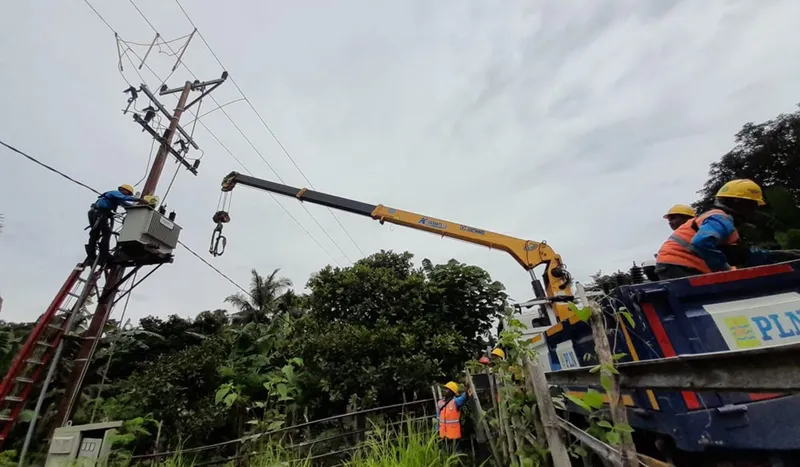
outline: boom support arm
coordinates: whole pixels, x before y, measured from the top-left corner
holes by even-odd
[[[222,192],[231,192],[236,185],[243,185],[273,193],[296,198],[301,201],[319,205],[372,218],[382,223],[386,222],[468,242],[507,252],[525,269],[531,272],[536,266],[546,265],[546,272],[544,276],[544,290],[537,289],[538,283],[534,279],[534,290],[538,298],[548,297],[554,301],[568,301],[572,299],[570,287],[571,277],[565,268],[560,257],[547,243],[521,239],[462,224],[452,222],[385,206],[381,204],[375,205],[302,188],[302,189],[234,172],[230,172],[222,181]],[[227,211],[219,211],[213,216],[221,233],[221,224],[230,221]],[[559,304],[557,309],[560,320],[569,314],[566,305]]]

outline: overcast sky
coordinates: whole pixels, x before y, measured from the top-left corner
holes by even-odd
[[[795,0],[710,1],[482,1],[448,0],[248,1],[208,2],[184,0],[185,8],[227,69],[317,189],[371,203],[380,203],[537,241],[545,240],[557,250],[579,281],[599,270],[612,271],[649,258],[670,231],[661,217],[670,204],[693,202],[711,163],[732,147],[734,134],[746,121],[761,121],[791,110],[798,100],[800,3]],[[122,111],[127,80],[138,86],[137,69],[124,57],[122,74],[117,70],[118,54],[113,34],[82,0],[9,2],[0,18],[0,139],[104,191],[143,177],[152,140]],[[95,196],[0,147],[0,210],[6,222],[0,237],[0,293],[5,301],[0,320],[33,320],[43,311],[75,263],[82,260],[87,210]],[[208,260],[245,286],[252,267],[266,274],[276,267],[302,289],[311,273],[335,260],[344,266],[350,263],[295,199],[279,201],[325,249],[321,249],[267,194],[243,188],[234,193],[227,255]],[[340,221],[366,254],[389,248],[441,263],[451,258],[484,267],[520,301],[531,297],[528,275],[504,253],[339,213]],[[159,270],[132,295],[128,317],[191,315],[219,307],[235,288],[181,248],[174,263]],[[177,212],[184,242],[206,257],[222,176],[242,167],[199,125],[194,136],[204,151],[198,177],[180,171],[166,203]],[[278,180],[253,146],[289,185],[307,184],[247,104],[240,101],[225,108],[254,146],[218,111],[202,120],[256,176]],[[93,0],[92,4],[124,40],[149,44],[155,35],[130,2]],[[188,34],[193,29],[174,1],[134,0],[167,41]],[[201,40],[195,36],[182,59],[202,79],[215,79],[223,71]],[[308,209],[352,261],[361,255],[328,211],[309,205]],[[164,46],[148,56],[147,63],[163,79],[176,61]],[[213,94],[221,103],[242,97],[230,81]],[[173,88],[191,76],[182,66],[166,82]],[[162,197],[176,166],[169,162],[158,192]],[[153,88],[162,82],[143,67],[143,76]],[[141,57],[148,47],[132,45]],[[214,108],[207,100],[200,111]],[[174,97],[163,99],[173,109]]]

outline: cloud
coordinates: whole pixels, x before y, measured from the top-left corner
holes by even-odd
[[[554,245],[578,279],[650,258],[669,231],[660,216],[670,204],[692,202],[706,176],[708,165],[732,147],[734,134],[746,121],[760,121],[794,108],[799,64],[787,59],[800,53],[795,33],[800,4],[791,0],[745,1],[486,2],[352,1],[338,2],[239,2],[227,9],[188,5],[189,13],[234,78],[317,189],[371,203],[380,203]],[[0,95],[0,138],[102,190],[135,181],[144,173],[151,142],[122,111],[127,81],[139,83],[136,58],[117,71],[118,54],[113,36],[88,8],[67,3],[46,6],[17,1],[0,21],[0,42],[13,45],[0,58],[0,80],[9,91]],[[81,256],[87,207],[95,197],[0,149],[0,208],[6,223],[0,238],[0,287],[6,320],[35,319]],[[316,221],[293,199],[276,199],[253,190],[237,189],[233,197],[226,255],[209,261],[245,286],[252,267],[266,273],[277,267],[301,288],[310,274],[334,260],[343,265],[361,256],[330,211],[308,205]],[[222,177],[232,170],[245,171],[228,153],[228,149],[255,175],[301,187],[308,184],[250,108],[243,101],[224,108],[253,144],[248,143],[224,115],[217,111],[202,119],[227,150],[200,126],[194,131],[203,156],[198,177],[180,171],[168,196],[187,245],[205,256]],[[367,254],[382,249],[407,250],[439,262],[452,257],[487,268],[520,301],[531,297],[528,275],[505,254],[338,212],[337,218]],[[178,314],[184,316],[223,306],[223,298],[237,289],[180,248],[174,265],[164,266],[133,293],[127,316]],[[148,44],[155,35],[129,4],[94,4],[126,40]],[[168,40],[192,31],[174,3],[142,0],[136,2]],[[196,37],[182,58],[201,79],[216,78],[223,70]],[[153,52],[146,62],[162,77],[168,75],[176,59],[164,50]],[[221,103],[242,97],[230,82],[213,93]],[[191,76],[180,67],[166,83],[175,87]],[[176,167],[168,162],[159,193],[163,194]],[[144,79],[154,88],[161,83],[143,67]],[[142,55],[147,46],[131,46]],[[214,107],[205,100],[202,112]]]

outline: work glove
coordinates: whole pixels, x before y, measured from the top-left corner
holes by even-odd
[[[142,199],[143,202],[153,208],[155,208],[159,202],[159,198],[157,196],[153,195],[145,195]]]

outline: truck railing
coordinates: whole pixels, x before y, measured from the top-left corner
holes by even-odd
[[[769,347],[743,350],[683,355],[674,357],[616,364],[620,387],[632,389],[640,388],[666,390],[704,390],[752,392],[795,391],[800,389],[800,342]],[[591,373],[591,367],[581,367],[545,373],[549,384],[564,386],[599,386],[599,377],[597,373]]]

